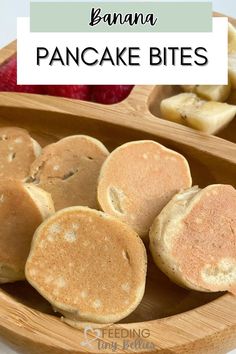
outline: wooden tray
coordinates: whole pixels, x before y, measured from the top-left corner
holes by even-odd
[[[202,187],[212,183],[228,183],[236,186],[236,145],[220,138],[206,135],[180,125],[157,118],[150,112],[150,108],[163,92],[160,87],[148,86],[139,86],[134,88],[130,96],[121,103],[108,106],[73,100],[45,96],[8,93],[0,93],[0,126],[14,125],[26,128],[43,146],[65,136],[79,133],[91,135],[103,141],[110,150],[125,142],[140,139],[153,139],[183,154],[189,161],[195,183]],[[184,290],[171,283],[150,261],[145,295],[143,301],[133,314],[120,323],[110,327],[121,333],[121,329],[138,331],[143,329],[150,331],[150,336],[146,341],[154,345],[155,349],[136,349],[136,353],[180,353],[213,354],[224,353],[236,347],[236,298],[229,294],[208,294]],[[111,353],[112,349],[93,349],[80,345],[85,339],[83,331],[72,329],[53,314],[50,306],[40,295],[25,282],[12,283],[0,286],[0,336],[18,350],[28,354],[101,353]],[[12,55],[15,50],[15,43],[0,51],[0,63]],[[110,346],[113,341],[122,346],[123,339],[106,336],[102,339]],[[135,352],[130,349],[117,349],[117,353]],[[97,338],[91,330],[87,335],[90,340]]]

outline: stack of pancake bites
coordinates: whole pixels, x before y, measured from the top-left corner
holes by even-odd
[[[126,317],[138,307],[144,295],[147,269],[147,258],[151,256],[156,265],[173,281],[183,287],[205,292],[228,291],[236,295],[236,190],[230,185],[210,185],[202,189],[193,185],[188,161],[180,154],[150,140],[128,142],[109,152],[102,142],[92,137],[84,135],[68,136],[43,148],[24,129],[15,127],[1,127],[0,132],[0,283],[7,283],[26,279],[52,306],[54,310],[61,314],[61,320],[78,329],[85,323],[105,324],[117,322]]]

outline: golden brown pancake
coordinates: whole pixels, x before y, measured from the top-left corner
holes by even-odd
[[[29,175],[30,167],[35,158],[39,156],[41,152],[41,148],[39,144],[34,140],[30,136],[26,130],[20,128],[14,127],[5,127],[0,129],[0,178],[11,178],[18,179],[24,181],[27,177]]]
[[[142,237],[146,236],[153,221],[156,216],[172,197],[172,196],[183,188],[190,187],[192,182],[189,167],[185,158],[181,155],[153,141],[137,141],[122,145],[112,152],[103,165],[100,174],[98,186],[98,201],[103,211],[119,218],[130,225]]]
[[[32,164],[31,171],[31,176],[36,184],[51,194],[53,199],[56,211],[66,207],[80,205],[97,208],[97,200],[96,193],[97,181],[101,166],[109,153],[103,144],[99,141],[91,137],[82,135],[68,137],[61,140],[44,148],[40,157]]]
[[[11,282],[23,279],[25,278],[24,269],[26,260],[29,253],[33,235],[36,229],[45,218],[53,213],[54,211],[53,203],[49,194],[35,186],[24,184],[20,181],[16,180],[0,180],[0,283]]]
[[[213,292],[228,290],[236,294],[236,191],[231,185],[211,185],[203,189],[200,189],[196,187],[189,189],[178,194],[172,199],[155,220],[150,231],[150,248],[155,262],[167,276],[179,285],[200,291]]]
[[[82,321],[101,323],[109,323],[117,321],[129,315],[139,304],[144,294],[146,271],[146,250],[140,238],[130,227],[119,220],[102,212],[84,207],[72,207],[59,211],[40,226],[35,233],[30,254],[26,266],[26,276],[31,285],[37,289],[41,295],[47,299],[57,311],[63,314],[70,324]]]

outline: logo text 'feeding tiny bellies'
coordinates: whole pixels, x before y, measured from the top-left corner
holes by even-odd
[[[134,329],[116,328],[108,327],[104,328],[96,329],[91,326],[86,326],[84,330],[84,339],[81,343],[82,346],[90,349],[99,350],[105,350],[115,352],[120,349],[133,351],[140,350],[148,350],[155,349],[155,344],[149,340],[150,334],[149,329]]]

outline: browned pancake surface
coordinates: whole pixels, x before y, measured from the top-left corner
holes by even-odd
[[[21,279],[24,271],[25,262],[28,256],[33,235],[36,229],[42,221],[42,217],[39,210],[24,187],[24,185],[19,181],[0,180],[0,264],[4,266],[9,267],[15,271],[21,273]],[[1,277],[1,268],[0,270],[0,279]]]
[[[63,311],[71,312],[71,318],[79,319],[97,322],[108,322],[117,320],[124,317],[138,305],[142,298],[145,284],[146,268],[146,253],[144,245],[136,233],[118,220],[100,212],[83,207],[76,207],[63,210],[57,213],[40,227],[34,239],[30,255],[26,267],[26,275],[31,284],[58,309],[63,313]]]
[[[16,179],[23,180],[29,175],[30,167],[36,156],[35,145],[34,147],[33,141],[27,131],[23,129],[14,127],[7,127],[5,128],[0,128],[0,178],[12,178]]]
[[[153,141],[139,141],[125,144],[113,151],[103,165],[99,179],[98,190],[98,200],[101,206],[104,211],[119,218],[123,221],[129,224],[142,236],[146,235],[154,219],[171,198],[176,193],[180,190],[191,186],[191,177],[187,161],[183,156]]]
[[[176,260],[183,275],[189,282],[197,286],[214,291],[227,290],[227,284],[232,279],[231,291],[236,293],[236,191],[232,186],[226,185],[216,185],[205,188],[201,193],[201,198],[193,207],[186,217],[182,220],[180,231],[175,235],[172,247],[172,255]],[[227,283],[223,281],[227,279]]]
[[[79,135],[81,136],[73,136],[65,138],[56,143],[49,145],[43,149],[42,155],[34,162],[31,168],[31,175],[37,185],[51,194],[53,199],[56,210],[71,206],[82,205],[97,208],[97,199],[96,194],[97,180],[100,170],[102,164],[108,155],[108,151],[102,143],[97,140],[90,137]]]

